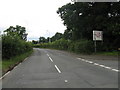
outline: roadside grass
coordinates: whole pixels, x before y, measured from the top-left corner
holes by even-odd
[[[110,56],[118,56],[119,55],[120,57],[120,51],[113,51],[109,52],[103,52],[91,53],[91,55],[99,55]],[[73,53],[85,55],[90,55],[90,54],[81,53],[73,51],[67,50],[62,50],[63,51],[72,52]],[[43,48],[46,49],[59,50],[60,50],[62,49],[49,48]],[[38,48],[40,48],[39,46]]]
[[[26,53],[16,56],[8,60],[6,59],[2,60],[2,62],[1,61],[0,64],[2,63],[2,71],[2,75],[5,73],[10,69],[11,69],[19,63],[23,61],[24,59],[32,54],[33,50],[31,51],[30,51]]]
[[[118,56],[119,52],[117,51],[113,51],[111,52],[100,52],[96,53],[96,55],[100,55],[113,56]],[[95,54],[95,53],[94,52],[94,54]]]

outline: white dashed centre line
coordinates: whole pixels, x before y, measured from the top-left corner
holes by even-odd
[[[68,81],[69,80],[65,80],[66,84]]]
[[[49,54],[46,55],[49,57]]]
[[[59,73],[61,73],[60,69],[56,66],[58,65],[55,65],[55,67]]]
[[[54,65],[58,72],[59,73],[61,73],[60,69],[56,66],[58,65]],[[52,62],[53,62],[52,58],[48,55],[50,54],[47,54],[47,55],[51,61]]]
[[[51,61],[52,63],[53,61],[51,57],[50,56],[49,58]]]

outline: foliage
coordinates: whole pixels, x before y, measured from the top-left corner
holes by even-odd
[[[62,33],[57,32],[51,39],[52,42],[60,39],[63,37]]]
[[[90,54],[94,52],[94,46],[93,42],[89,40],[85,40],[73,41],[62,39],[58,40],[57,40],[53,42],[49,43],[43,43],[35,45],[33,46],[35,47],[39,48],[37,47],[44,48],[50,48],[62,50],[66,50],[78,53],[83,53]]]
[[[8,70],[12,68],[20,62],[21,62],[27,57],[32,54],[33,51],[31,51],[33,50],[29,51],[25,53],[20,54],[16,56],[9,59],[3,59],[2,62],[0,62],[2,65],[2,74],[4,75]]]
[[[34,44],[38,44],[38,41],[32,40],[33,45]]]
[[[24,32],[26,32],[25,27],[24,27],[17,25],[15,26],[17,27],[10,26],[7,30],[3,31],[6,32],[8,36],[14,36],[12,37],[19,36],[21,38],[19,39],[26,40],[27,37],[25,36],[28,35]]]
[[[74,42],[74,51],[77,53],[83,53],[90,54],[94,52],[94,45],[92,41],[84,40],[79,40],[81,41]]]
[[[12,32],[10,28],[10,32],[9,29],[6,30],[7,34],[2,35],[2,55],[3,61],[5,59],[9,59],[22,53],[24,53],[32,50],[32,44],[30,42],[26,42],[25,39],[24,41],[22,37],[21,39],[21,35],[17,33],[19,32],[15,31]],[[25,34],[25,31],[24,32]]]
[[[58,33],[58,32],[51,38],[52,42],[50,43],[45,42],[39,45],[37,45],[37,47],[48,48],[52,48],[66,50],[73,51],[79,53],[92,53],[94,50],[94,44],[92,40],[93,38],[93,30],[96,30],[103,31],[103,41],[97,41],[97,50],[98,52],[105,51],[113,51],[117,50],[120,46],[120,29],[119,31],[120,23],[120,2],[108,2],[110,3],[104,2],[82,2],[80,3],[76,2],[72,4],[70,3],[69,3],[61,7],[57,10],[57,12],[63,21],[63,23],[67,28],[64,32],[64,34]]]
[[[46,41],[45,37],[40,37],[39,39],[39,43],[45,43]]]
[[[103,45],[105,51],[114,50],[116,50],[120,45],[120,29],[119,31],[120,23],[120,2],[117,3],[113,2],[105,3],[107,2],[100,2],[102,3],[94,2],[89,2],[83,3],[85,2],[77,3],[77,2],[72,4],[70,3],[65,5],[60,8],[59,8],[57,12],[63,21],[65,26],[67,27],[67,31],[66,29],[64,33],[64,38],[67,39],[74,40],[74,41],[82,39],[92,40],[92,31],[94,30],[98,30],[103,31],[103,36],[104,40]]]

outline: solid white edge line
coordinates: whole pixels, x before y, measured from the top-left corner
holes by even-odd
[[[53,61],[51,57],[50,56],[49,58],[51,61],[52,63]]]
[[[59,73],[61,73],[60,69],[56,66],[58,65],[55,65],[55,67]]]
[[[23,59],[25,60],[29,59],[27,58]]]
[[[6,76],[11,72],[9,70],[7,73],[0,78],[0,80]]]
[[[0,77],[0,80],[2,80],[2,77]]]
[[[19,66],[15,66],[14,69],[18,67]]]
[[[28,58],[29,57],[25,58],[22,62],[25,62]],[[20,64],[21,64],[21,63],[20,62]]]
[[[2,79],[3,78],[11,72],[9,71],[6,73],[1,77],[0,78],[1,81]],[[12,69],[14,69],[18,67],[18,65],[20,65],[22,63],[19,63],[19,64]],[[23,62],[27,59],[28,59],[28,57],[24,59]]]

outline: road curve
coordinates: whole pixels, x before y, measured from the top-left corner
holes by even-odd
[[[7,75],[5,77],[2,81],[2,87],[5,88],[118,88],[118,72],[117,65],[116,61],[111,62],[113,66],[109,66],[110,62],[108,60],[104,62],[99,60],[99,62],[83,59],[79,57],[73,56],[72,54],[62,51],[57,50],[43,49],[35,48],[33,54],[23,62],[20,64],[15,68]]]

